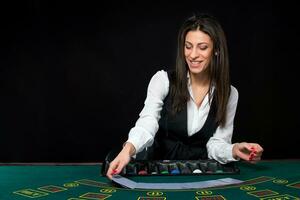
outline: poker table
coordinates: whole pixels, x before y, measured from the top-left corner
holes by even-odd
[[[237,163],[241,173],[229,175],[220,175],[214,174],[210,175],[150,176],[142,176],[130,177],[131,180],[152,183],[178,183],[211,180],[228,177],[244,181],[243,183],[218,187],[199,189],[159,190],[126,189],[116,185],[106,178],[101,175],[101,163],[17,163],[4,163],[0,164],[0,200],[22,200],[35,199],[46,200],[50,199],[55,200],[78,200],[97,199],[120,200],[124,199],[141,200],[173,200],[203,199],[207,200],[238,199],[246,200],[248,199],[277,200],[300,199],[300,160],[266,160],[255,164],[251,164],[244,162]]]

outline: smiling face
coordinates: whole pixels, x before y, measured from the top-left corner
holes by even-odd
[[[189,31],[186,35],[185,40],[185,44],[184,49],[185,59],[189,67],[189,71],[194,74],[199,74],[205,70],[209,64],[210,61],[212,56],[213,47],[213,43],[209,35],[199,30],[194,30],[196,31]]]

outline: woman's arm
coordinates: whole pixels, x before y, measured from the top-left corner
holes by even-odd
[[[155,135],[159,128],[158,122],[161,116],[160,113],[162,109],[164,103],[163,102],[168,93],[169,89],[169,82],[167,72],[161,70],[156,73],[151,79],[149,85],[148,84],[147,96],[145,101],[143,110],[139,113],[139,118],[136,122],[134,127],[130,130],[129,135],[127,142],[130,142],[135,148],[137,153],[141,151],[146,147],[151,146],[154,140]]]
[[[227,163],[232,161],[236,161],[242,159],[250,162],[255,163],[260,160],[262,155],[263,149],[259,144],[255,143],[250,143],[244,142],[232,144],[231,141],[233,132],[234,120],[235,115],[238,101],[238,91],[231,85],[231,93],[228,104],[227,111],[227,119],[225,127],[218,127],[214,135],[210,139],[207,144],[208,156],[209,158],[214,159],[222,163]]]
[[[231,143],[233,131],[234,123],[234,119],[237,107],[238,101],[238,92],[236,88],[232,86],[231,87],[231,91],[229,99],[227,106],[227,110],[226,123],[224,127],[219,126],[214,134],[209,140],[206,146],[207,146],[208,156],[209,158],[214,159],[220,162],[221,163],[227,163],[233,161],[235,161],[239,158],[234,158],[232,152],[232,151],[234,144]]]
[[[128,140],[124,143],[123,148],[113,161],[110,164],[109,168],[107,172],[107,177],[111,179],[113,174],[117,174],[121,172],[124,167],[129,163],[132,156],[141,151],[146,147],[152,145],[154,138],[159,126],[158,121],[160,118],[160,113],[162,109],[164,99],[168,93],[169,89],[169,82],[167,73],[164,70],[159,71],[152,77],[148,86],[147,95],[144,107],[140,114],[135,126],[131,129],[129,133]]]

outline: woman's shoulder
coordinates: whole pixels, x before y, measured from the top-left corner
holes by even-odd
[[[161,69],[163,70],[159,70],[155,72],[151,79],[152,83],[154,80],[154,82],[158,82],[166,84],[169,84],[169,80],[168,71]]]
[[[153,92],[155,91],[163,94],[168,93],[169,87],[169,83],[168,72],[165,70],[159,70],[155,72],[150,81],[148,88],[150,90]]]
[[[236,99],[237,101],[239,94],[237,88],[232,85],[231,84],[230,98],[232,99]]]
[[[238,91],[236,87],[232,85],[231,86],[231,93],[238,94]]]
[[[168,71],[163,69],[156,71],[153,76],[165,78],[168,77]]]

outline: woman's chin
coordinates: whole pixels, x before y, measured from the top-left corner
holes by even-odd
[[[190,72],[194,74],[197,74],[202,72],[203,70],[204,69],[200,66],[198,67],[189,67]]]

